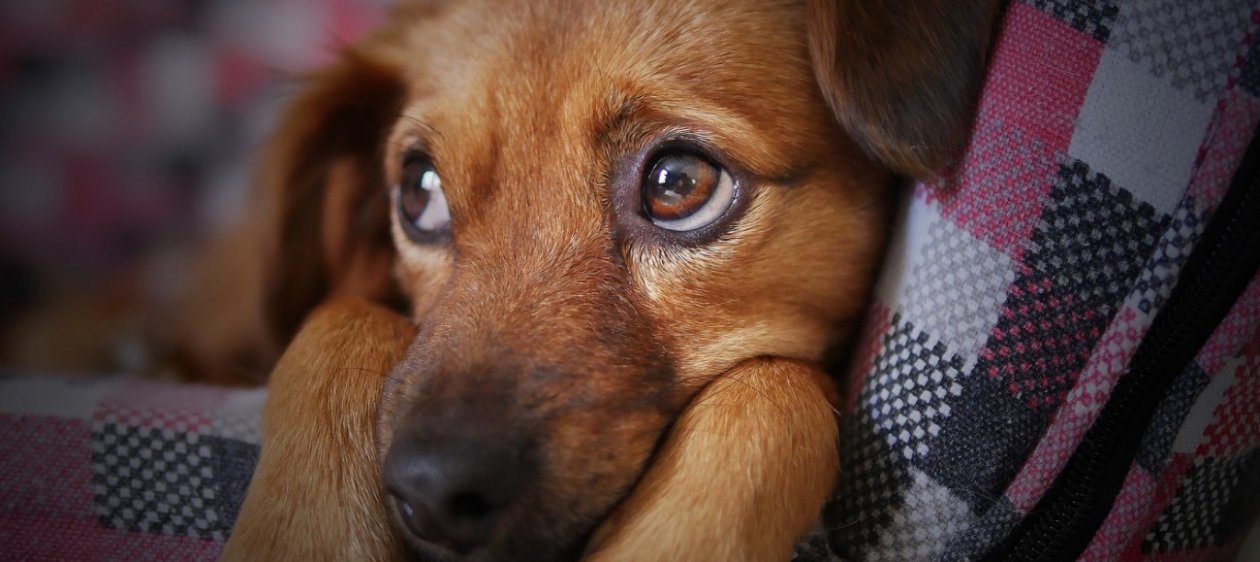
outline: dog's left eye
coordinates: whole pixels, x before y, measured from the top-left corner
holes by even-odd
[[[404,231],[416,242],[433,242],[449,230],[450,214],[442,187],[442,181],[431,159],[419,154],[410,154],[405,158],[400,183],[395,189],[395,201]]]
[[[734,199],[734,182],[728,172],[705,158],[689,152],[671,152],[657,157],[644,178],[642,194],[644,212],[653,223],[662,228],[682,232],[696,230],[715,222],[730,208]]]

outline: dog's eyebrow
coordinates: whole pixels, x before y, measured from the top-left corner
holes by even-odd
[[[417,136],[423,139],[441,139],[442,134],[426,122],[410,114],[406,110],[398,112],[397,116],[398,120],[407,122],[404,133],[410,136]]]
[[[769,181],[783,185],[791,185],[806,176],[811,164],[785,162],[770,149],[771,143],[754,141],[763,138],[763,132],[742,116],[713,106],[695,105],[683,105],[642,95],[611,96],[602,117],[592,122],[592,138],[596,144],[620,152],[629,151],[661,129],[677,129],[677,124],[699,136],[714,142],[754,173]],[[746,142],[736,142],[731,139],[742,139]]]
[[[593,140],[599,145],[604,146],[615,144],[617,140],[626,136],[627,130],[631,125],[633,115],[643,110],[647,104],[644,96],[615,96],[610,98],[607,107],[608,111],[601,113],[605,116],[594,123],[592,131]]]

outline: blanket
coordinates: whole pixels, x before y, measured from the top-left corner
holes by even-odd
[[[131,378],[19,377],[9,374],[0,376],[0,559],[28,561],[49,560],[187,561],[216,560],[235,520],[259,454],[263,389],[237,390],[197,385],[162,383]]]
[[[1009,4],[990,64],[967,153],[940,185],[919,185],[904,206],[851,372],[841,445],[846,464],[827,518],[832,548],[852,560],[966,560],[979,558],[1015,533],[1055,483],[1118,387],[1131,373],[1132,362],[1235,177],[1260,117],[1260,2],[1231,0],[1026,0]],[[1222,560],[1237,551],[1260,495],[1260,279],[1255,276],[1160,400],[1109,512],[1080,555],[1083,560]]]

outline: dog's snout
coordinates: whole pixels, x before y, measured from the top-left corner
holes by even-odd
[[[482,440],[462,438],[426,439],[399,436],[391,447],[384,462],[383,473],[385,484],[407,529],[419,539],[463,554],[490,541],[499,516],[513,503],[522,490],[529,470],[519,450]]]

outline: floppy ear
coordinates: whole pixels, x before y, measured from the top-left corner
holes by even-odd
[[[982,82],[987,50],[1001,4],[1000,0],[809,0],[809,44],[816,77],[838,120],[868,153],[894,171],[924,179],[931,178],[954,159],[965,143],[974,106]]]
[[[394,252],[390,237],[388,194],[384,184],[381,155],[388,130],[404,103],[405,87],[399,66],[390,60],[385,49],[349,48],[331,68],[313,77],[286,112],[264,158],[261,181],[266,208],[263,228],[268,229],[271,246],[265,275],[264,304],[270,327],[281,342],[287,342],[310,310],[331,295],[358,297],[391,305],[399,300],[392,274]]]

